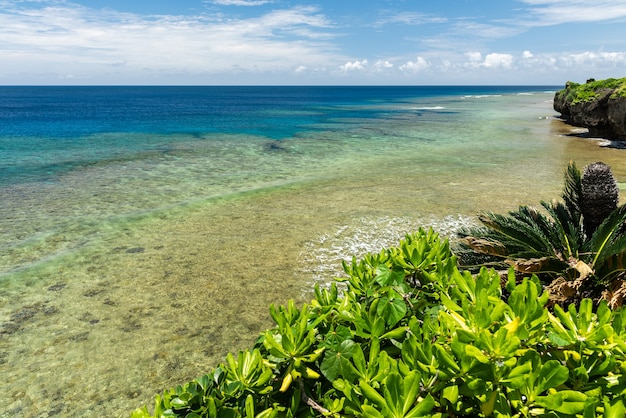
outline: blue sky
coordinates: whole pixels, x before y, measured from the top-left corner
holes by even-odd
[[[582,82],[590,78],[626,77],[626,0],[324,0],[312,1],[290,0],[0,0],[0,84],[389,84],[540,84],[561,85],[569,80]]]

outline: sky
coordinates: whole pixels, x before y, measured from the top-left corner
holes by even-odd
[[[589,78],[626,77],[626,0],[248,0],[0,0],[0,85],[503,85],[564,85],[566,81],[584,82]]]

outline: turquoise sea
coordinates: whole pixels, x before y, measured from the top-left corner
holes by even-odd
[[[0,377],[0,417],[127,416],[134,408],[151,403],[155,393],[205,374],[224,359],[225,353],[249,347],[261,330],[270,326],[269,303],[307,302],[314,282],[326,283],[341,274],[341,260],[389,245],[419,226],[433,227],[448,237],[461,225],[472,223],[480,210],[504,211],[559,196],[565,167],[571,158],[581,166],[598,160],[610,164],[619,182],[626,182],[625,152],[576,135],[552,111],[552,98],[558,86],[438,87],[231,87],[0,87]]]

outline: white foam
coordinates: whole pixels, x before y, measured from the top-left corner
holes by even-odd
[[[337,230],[320,236],[305,243],[304,248],[300,255],[304,267],[303,273],[312,275],[313,283],[328,284],[335,278],[345,277],[342,266],[342,260],[349,261],[354,257],[360,258],[369,253],[377,253],[386,248],[397,245],[407,234],[417,230],[421,227],[426,229],[431,227],[439,234],[442,239],[452,239],[460,228],[476,224],[475,219],[467,216],[451,216],[442,217],[432,217],[425,219],[402,217],[382,217],[378,218],[368,217],[354,219],[352,223],[342,226]],[[305,292],[310,290],[313,286],[307,286]]]
[[[441,106],[434,106],[430,107],[429,106],[425,107],[419,107],[414,109],[417,110],[441,110],[446,109],[445,107]]]
[[[477,99],[493,97],[502,97],[502,95],[466,95],[462,97],[465,98],[477,98]]]

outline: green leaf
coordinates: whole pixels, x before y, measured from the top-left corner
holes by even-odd
[[[404,270],[400,269],[396,270],[384,264],[380,264],[376,269],[376,275],[375,280],[382,286],[396,286],[401,285],[404,281],[405,273],[404,275]]]
[[[254,399],[252,395],[251,394],[246,397],[245,406],[246,418],[254,418],[255,416],[254,411],[255,413],[254,403]]]
[[[622,398],[616,398],[618,399],[605,400],[604,405],[604,418],[622,418],[626,416],[626,409]]]
[[[465,347],[465,354],[475,359],[481,363],[486,364],[490,363],[490,359],[479,349],[474,346],[467,344]]]
[[[436,405],[435,399],[429,393],[425,398],[420,401],[414,408],[405,415],[405,418],[414,418],[426,416],[431,416],[427,414],[429,414]]]
[[[513,389],[518,389],[522,387],[527,384],[529,379],[532,372],[532,364],[529,360],[528,362],[524,363],[513,368],[507,376],[500,381],[506,386]]]
[[[387,407],[390,411],[390,415],[396,417],[400,417],[404,415],[404,410],[405,402],[412,402],[404,398],[403,384],[402,379],[397,373],[391,373],[386,379],[384,387],[384,397]]]
[[[322,343],[323,346],[327,348],[337,350],[341,343],[352,338],[352,333],[351,329],[343,325],[339,325],[334,328],[332,328],[326,333],[324,341]]]
[[[340,345],[337,350],[327,350],[320,366],[320,370],[326,378],[332,381],[341,376],[347,380],[352,380],[359,374],[350,361],[350,359],[356,349],[354,341],[350,340],[345,340]]]
[[[362,416],[364,418],[389,418],[387,417],[386,417],[380,412],[370,405],[363,405],[362,408],[363,413]]]
[[[434,351],[435,358],[436,358],[440,368],[441,369],[453,375],[457,373],[461,370],[457,362],[455,357],[452,353],[448,351],[442,346],[438,344],[435,344],[431,346]]]
[[[380,339],[389,339],[402,340],[406,334],[407,332],[407,327],[405,326],[400,326],[389,331],[380,336]]]
[[[443,398],[445,399],[452,404],[454,404],[458,401],[459,397],[459,386],[457,385],[450,385],[452,386],[448,386],[443,389],[442,394]]]
[[[402,411],[403,415],[406,415],[416,400],[420,391],[420,382],[421,376],[418,371],[412,371],[402,379],[401,382],[403,386],[403,402]]]
[[[377,308],[377,314],[383,317],[387,325],[391,327],[395,326],[407,313],[407,307],[403,298],[394,291],[390,291],[388,296],[384,296],[381,298]]]
[[[583,393],[572,390],[564,390],[545,396],[539,396],[535,398],[536,405],[541,406],[549,410],[565,414],[569,414],[571,415],[583,413],[588,396]]]
[[[359,380],[359,387],[364,397],[378,407],[379,411],[385,411],[387,408],[387,403],[384,397],[370,385],[362,380]]]
[[[541,366],[538,377],[538,384],[536,388],[536,394],[540,394],[543,393],[549,389],[554,388],[566,382],[569,375],[568,369],[560,364],[557,360],[550,360]]]

